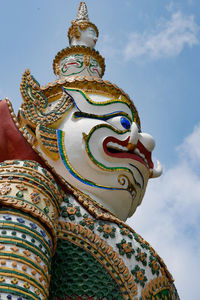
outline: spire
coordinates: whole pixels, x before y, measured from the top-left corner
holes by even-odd
[[[98,37],[98,28],[89,20],[87,7],[85,2],[81,1],[79,5],[77,15],[75,19],[71,21],[71,25],[68,31],[69,46],[58,53],[55,58],[53,64],[54,73],[60,78],[72,76],[80,76],[80,75],[100,78],[104,75],[105,67],[104,58],[94,48],[96,44]]]
[[[71,22],[72,25],[70,27],[68,31],[69,44],[72,46],[80,45],[92,48],[94,48],[95,45],[98,37],[98,29],[95,24],[91,23],[88,16],[88,12],[87,7],[85,2],[80,2],[78,10],[76,19]]]
[[[80,22],[78,21],[85,22],[83,21],[89,22],[88,12],[87,7],[85,2],[80,2],[77,14],[77,18],[76,21],[77,21]]]

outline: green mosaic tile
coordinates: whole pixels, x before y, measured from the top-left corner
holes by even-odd
[[[75,296],[75,295],[84,297],[84,296],[101,298],[122,300],[123,298],[121,293],[117,284],[103,266],[89,253],[83,249],[65,240],[58,239],[58,242],[56,252],[52,264],[52,270],[50,290],[50,299],[56,299],[56,296],[64,299],[66,294],[70,297]]]

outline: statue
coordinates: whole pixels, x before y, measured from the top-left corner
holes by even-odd
[[[159,161],[155,167],[151,157],[155,142],[152,136],[141,131],[140,120],[135,106],[126,93],[114,84],[102,79],[105,69],[104,58],[94,49],[98,36],[98,29],[89,19],[85,2],[81,2],[78,10],[77,19],[73,21],[68,33],[70,47],[61,50],[54,59],[53,68],[58,79],[41,88],[28,69],[24,72],[20,86],[23,102],[16,118],[8,98],[0,102],[0,115],[2,126],[0,132],[0,224],[1,228],[0,243],[0,289],[1,299],[19,300],[24,299],[140,299],[179,299],[170,273],[162,260],[152,247],[124,222],[132,215],[141,203],[149,178],[159,177],[163,171]]]

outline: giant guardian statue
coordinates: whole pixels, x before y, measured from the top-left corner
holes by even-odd
[[[130,97],[120,88],[111,82],[102,79],[105,69],[104,58],[94,49],[99,33],[96,25],[90,22],[85,2],[81,2],[78,11],[77,18],[72,22],[68,32],[69,46],[57,53],[53,62],[53,69],[57,79],[53,82],[41,87],[28,68],[23,74],[20,88],[23,101],[17,117],[14,113],[8,99],[0,101],[0,244],[0,291],[1,299],[18,300],[100,299],[167,300],[179,300],[172,277],[163,261],[152,247],[139,235],[124,222],[131,217],[142,201],[149,178],[159,177],[162,172],[161,163],[152,161],[152,152],[155,146],[155,141],[151,135],[142,131],[138,112]]]

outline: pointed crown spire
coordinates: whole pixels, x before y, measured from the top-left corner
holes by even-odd
[[[87,7],[85,2],[80,2],[77,14],[77,16],[76,20],[72,20],[71,23],[72,24],[69,29],[68,32],[69,43],[71,43],[72,38],[74,37],[77,39],[81,38],[80,37],[80,30],[84,31],[85,30],[89,27],[91,27],[95,30],[97,38],[99,34],[98,29],[95,24],[91,23],[88,16],[88,12]]]
[[[77,14],[76,19],[71,22],[71,25],[68,31],[69,45],[70,46],[58,52],[53,62],[53,68],[54,72],[58,77],[60,79],[68,78],[71,76],[89,76],[95,78],[102,78],[104,74],[105,68],[105,63],[104,59],[95,48],[98,36],[98,29],[95,24],[91,23],[88,16],[88,12],[87,8],[86,3],[81,1],[79,5]]]
[[[89,22],[88,12],[87,7],[85,2],[80,2],[77,14],[77,19],[75,20],[80,21],[87,21]]]

